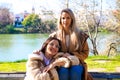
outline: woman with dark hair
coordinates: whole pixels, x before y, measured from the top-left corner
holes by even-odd
[[[41,49],[39,50],[34,51],[31,55],[30,53],[26,66],[26,75],[24,80],[59,80],[58,74],[56,70],[56,69],[59,65],[60,68],[60,66],[65,67],[69,67],[69,65],[78,65],[79,63],[79,61],[77,57],[71,56],[66,57],[68,58],[62,57],[62,52],[60,52],[61,48],[61,43],[59,39],[53,37],[49,37],[43,44]]]
[[[76,23],[74,14],[72,10],[68,8],[62,10],[58,21],[58,30],[51,34],[50,35],[51,37],[55,37],[59,39],[61,42],[61,51],[64,52],[64,57],[66,57],[72,55],[77,57],[78,59],[79,57],[80,64],[78,65],[71,66],[68,68],[60,67],[58,68],[59,80],[92,80],[92,77],[88,74],[87,70],[87,66],[85,62],[85,60],[88,56],[89,54],[89,50],[87,40],[89,36],[85,33],[80,30],[76,27]]]
[[[61,47],[61,45],[60,40],[51,37],[47,39],[43,44],[41,49],[39,50],[34,51],[33,54],[30,54],[26,65],[26,70],[27,68],[26,73],[26,75],[25,80],[51,80],[51,79],[55,80],[59,80],[58,77],[57,73],[55,68],[52,69],[47,72],[47,69],[54,59],[53,57],[60,51]]]

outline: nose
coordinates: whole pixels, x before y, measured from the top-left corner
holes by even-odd
[[[56,49],[57,48],[56,45],[53,45],[53,48]]]

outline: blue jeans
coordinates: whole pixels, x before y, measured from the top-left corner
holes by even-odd
[[[73,66],[69,67],[71,68],[67,68],[61,67],[57,69],[59,77],[59,80],[82,80],[83,68],[84,67],[80,65],[77,65]]]

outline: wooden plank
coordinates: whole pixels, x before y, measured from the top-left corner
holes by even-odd
[[[112,73],[100,72],[89,72],[92,76],[93,78],[104,79],[110,80],[115,79],[120,79],[120,73],[114,72],[116,73]],[[0,78],[24,78],[25,76],[25,72],[16,72],[8,73],[0,72]]]

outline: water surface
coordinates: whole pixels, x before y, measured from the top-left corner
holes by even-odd
[[[42,43],[46,40],[47,36],[46,36],[42,34],[4,34],[0,35],[0,61],[14,61],[23,59],[27,59],[28,54],[32,53],[33,50],[38,49],[40,48]]]
[[[18,60],[27,59],[29,54],[30,54],[34,51],[32,50],[40,49],[42,44],[43,44],[43,43],[48,37],[48,35],[44,34],[0,34],[0,61],[4,62],[7,61],[14,61]],[[105,53],[103,52],[107,50],[105,49],[108,49],[108,41],[112,40],[116,40],[113,36],[116,34],[99,34],[97,38],[97,48],[99,53]],[[90,50],[92,49],[92,45],[89,39],[88,38],[88,43]],[[118,45],[118,50],[120,50],[120,45]],[[93,55],[92,52],[93,51],[90,51],[90,55]],[[119,42],[120,41],[120,37],[119,36],[117,39],[119,38]]]

